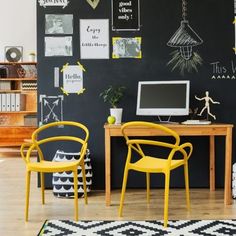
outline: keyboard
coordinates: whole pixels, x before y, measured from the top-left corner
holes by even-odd
[[[203,120],[187,120],[183,122],[181,122],[181,124],[192,125],[198,125],[211,124],[211,121]]]

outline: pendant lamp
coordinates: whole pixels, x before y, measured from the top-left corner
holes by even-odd
[[[195,52],[193,51],[193,47],[195,47],[203,43],[203,41],[198,35],[192,28],[189,24],[189,21],[185,18],[187,18],[187,4],[186,0],[182,0],[182,21],[180,22],[180,26],[170,39],[167,44],[168,46],[173,47],[178,49],[174,52],[172,58],[168,63],[169,66],[169,64],[173,64],[173,66],[172,70],[178,67],[180,67],[181,72],[183,73],[186,68],[189,72],[193,69],[197,70],[196,67],[197,64],[202,64],[202,60],[200,56]]]

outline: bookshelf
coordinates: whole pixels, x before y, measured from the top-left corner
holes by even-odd
[[[37,116],[37,64],[34,62],[19,62],[15,63],[7,62],[0,62],[0,130],[1,134],[0,139],[0,147],[19,147],[25,139],[29,139],[32,133],[37,127],[36,114]]]

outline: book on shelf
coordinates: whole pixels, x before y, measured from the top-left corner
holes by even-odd
[[[11,111],[11,95],[12,94],[8,93],[6,95],[6,111]]]
[[[13,93],[9,95],[11,95],[11,111],[16,111],[16,95],[17,94]]]
[[[16,93],[15,96],[16,94],[15,101],[15,107],[16,111],[24,111],[26,106],[26,96],[27,95],[23,94]]]
[[[25,111],[26,105],[26,96],[25,94],[15,93],[1,93],[0,96],[0,111],[4,112],[17,111]]]
[[[1,98],[2,102],[1,111],[4,111],[2,112],[6,111],[6,94],[4,93],[2,94],[1,95],[2,100]]]

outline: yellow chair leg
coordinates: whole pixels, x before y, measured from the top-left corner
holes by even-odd
[[[127,168],[125,168],[123,180],[122,189],[120,202],[119,213],[120,218],[122,215],[123,206],[125,193],[126,189],[127,180],[128,176],[128,173],[129,169]]]
[[[146,181],[147,195],[147,202],[149,205],[150,201],[150,173],[147,172],[146,175]]]
[[[44,206],[45,202],[45,191],[44,193],[45,188],[44,173],[42,172],[40,172],[40,176],[41,186],[41,191],[42,203]]]
[[[164,227],[167,227],[168,219],[168,211],[169,195],[169,188],[170,176],[170,172],[166,172],[168,173],[165,173],[165,192],[164,207]]]
[[[189,182],[188,167],[188,163],[187,161],[184,165],[184,169],[185,183],[186,195],[186,199],[187,209],[190,210],[190,201],[189,186]]]
[[[73,171],[74,179],[74,199],[75,215],[75,221],[78,221],[78,180],[77,167],[76,170]]]
[[[28,171],[26,173],[26,204],[25,208],[26,206],[25,211],[25,220],[27,223],[28,219],[29,203],[30,191],[30,181],[31,173],[32,172]]]
[[[85,169],[84,162],[81,167],[82,169],[82,174],[83,182],[84,196],[85,204],[88,204],[87,193],[86,178]]]

